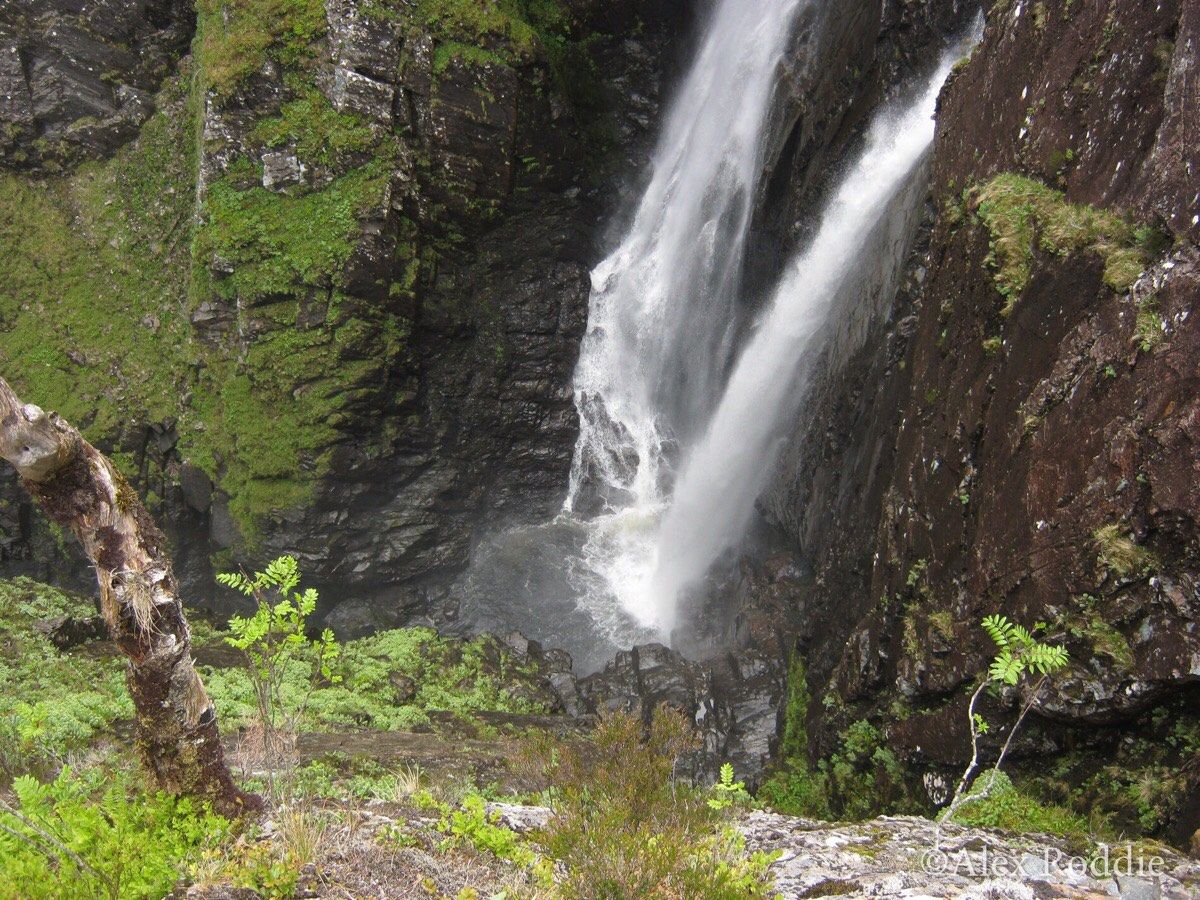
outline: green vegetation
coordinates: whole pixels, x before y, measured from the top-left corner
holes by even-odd
[[[884,813],[917,812],[922,806],[908,790],[901,762],[886,745],[883,733],[868,721],[860,720],[849,725],[840,735],[841,745],[837,751],[813,764],[809,757],[809,742],[805,722],[809,701],[803,658],[796,656],[789,667],[788,690],[779,768],[766,780],[757,793],[758,800],[784,813],[815,818],[860,820]]]
[[[567,878],[558,887],[566,898],[667,898],[671,897],[744,898],[772,896],[766,870],[772,858],[760,852],[747,857],[739,834],[723,826],[721,811],[710,806],[705,793],[673,780],[678,763],[697,748],[691,725],[683,716],[664,707],[656,713],[646,734],[641,721],[633,715],[615,712],[600,719],[587,748],[544,740],[531,746],[531,756],[553,785],[552,800],[556,815],[537,840],[549,858],[566,866]]]
[[[34,403],[60,412],[90,438],[116,443],[128,425],[129,409],[142,410],[151,421],[178,416],[179,397],[186,389],[188,325],[178,302],[185,292],[195,161],[190,133],[193,108],[182,94],[187,75],[168,83],[159,99],[161,108],[144,126],[141,137],[106,163],[86,165],[70,177],[34,181],[13,175],[0,175],[0,303],[0,357],[15,388]]]
[[[336,683],[320,682],[308,698],[296,726],[303,731],[358,727],[386,730],[403,730],[431,724],[430,713],[443,711],[465,716],[475,712],[544,713],[547,709],[530,688],[535,674],[512,660],[511,652],[492,637],[482,637],[465,642],[439,637],[433,629],[406,627],[343,644],[342,654],[330,672],[341,680]],[[223,723],[230,728],[253,723],[257,715],[257,697],[252,680],[245,670],[202,667],[202,674]],[[302,655],[287,662],[278,691],[284,705],[299,705],[311,687],[312,659]]]
[[[439,46],[435,58],[435,71],[443,71],[451,59],[459,59],[469,64],[488,64],[511,65],[533,57],[549,45],[566,39],[573,23],[567,6],[558,0],[497,0],[482,4],[474,0],[417,0],[416,17],[428,27],[438,41]]]
[[[1164,340],[1164,326],[1158,307],[1157,297],[1151,296],[1139,302],[1135,325],[1135,337],[1141,350],[1145,352],[1150,352]]]
[[[249,133],[249,138],[259,148],[271,149],[287,146],[309,165],[331,166],[350,156],[373,153],[380,139],[375,130],[358,116],[337,111],[321,91],[302,77],[292,76],[287,79],[287,85],[294,98],[282,104],[279,115],[260,120]]]
[[[28,773],[45,774],[63,763],[69,754],[83,751],[111,733],[115,723],[133,718],[133,708],[124,685],[124,666],[116,656],[82,655],[67,657],[34,627],[39,622],[67,616],[87,617],[96,612],[89,603],[28,579],[20,578],[0,584],[0,784]]]
[[[1046,804],[1014,787],[1008,775],[999,771],[992,771],[978,778],[966,798],[968,802],[955,812],[953,820],[961,824],[1000,828],[1017,832],[1035,832],[1074,837],[1088,834],[1090,830],[1088,821],[1065,807]]]
[[[1134,663],[1133,651],[1128,639],[1119,631],[1106,621],[1098,607],[1100,601],[1089,593],[1073,599],[1070,611],[1058,616],[1057,625],[1073,637],[1085,640],[1090,643],[1095,654],[1106,656],[1120,669],[1130,669]]]
[[[562,0],[494,0],[485,4],[471,0],[417,0],[416,16],[435,37],[434,70],[436,76],[444,73],[452,61],[474,66],[493,65],[514,66],[535,59],[545,64],[554,89],[574,107],[585,114],[581,118],[591,143],[603,148],[609,142],[608,122],[600,112],[602,104],[598,89],[595,65],[588,51],[591,36],[580,36],[570,6]]]
[[[1140,546],[1124,533],[1118,524],[1111,524],[1098,529],[1092,534],[1099,561],[1108,571],[1121,578],[1145,575],[1157,570],[1160,564],[1154,553],[1146,548]]]
[[[537,853],[515,832],[499,823],[499,815],[487,812],[484,797],[477,793],[469,793],[457,810],[440,804],[443,814],[438,824],[438,830],[447,835],[444,847],[452,848],[466,843],[479,850],[533,871],[544,887],[550,887],[553,882],[553,867]]]
[[[980,624],[997,649],[985,675],[971,697],[966,711],[971,738],[971,757],[948,804],[939,816],[935,842],[940,847],[940,823],[960,817],[964,807],[976,806],[996,799],[996,793],[1002,791],[1005,782],[1000,780],[1001,768],[1015,736],[1037,699],[1042,687],[1048,678],[1065,669],[1069,661],[1067,650],[1062,645],[1046,643],[1035,636],[1048,626],[1040,622],[1031,630],[1011,621],[1003,615],[994,614],[986,617]],[[973,778],[980,764],[980,739],[990,731],[990,724],[976,710],[978,702],[984,691],[1002,686],[1015,687],[1028,677],[1036,680],[1028,689],[1020,712],[989,771],[981,778]],[[1017,808],[1028,814],[1030,809],[1017,803]]]
[[[405,345],[408,327],[392,314],[374,307],[358,309],[340,293],[340,277],[356,245],[359,214],[382,202],[399,138],[334,109],[312,84],[300,47],[324,26],[322,3],[246,0],[202,3],[202,26],[229,18],[229,46],[214,44],[208,31],[198,37],[200,73],[185,71],[167,81],[139,138],[108,162],[89,164],[71,176],[37,182],[0,175],[0,237],[8,250],[0,264],[0,356],[13,383],[31,401],[58,411],[101,446],[136,446],[146,422],[175,421],[181,454],[205,470],[224,491],[243,535],[253,543],[265,516],[306,502],[326,462],[346,405],[362,398],[346,384],[372,385]],[[280,51],[274,58],[292,68],[285,79],[290,95],[277,116],[261,120],[249,135],[255,149],[289,146],[309,168],[339,168],[320,189],[273,193],[262,187],[258,168],[243,157],[209,185],[195,223],[199,95],[193,86],[261,65],[255,31],[233,26],[250,21],[267,22]],[[250,336],[244,347],[230,340],[215,348],[195,339],[189,317],[200,305],[214,301],[238,317],[230,329]],[[117,453],[114,459],[130,478],[139,475],[140,460]],[[212,278],[210,264],[234,267],[227,278]]]
[[[43,783],[30,776],[22,776],[13,783],[14,804],[0,800],[0,895],[38,900],[79,900],[160,897],[172,890],[180,874],[206,848],[227,839],[230,823],[195,806],[189,800],[137,793],[132,786],[133,778],[123,770],[93,768],[77,773],[65,766],[53,781]]]
[[[39,181],[0,174],[0,238],[8,251],[0,263],[0,359],[23,397],[62,414],[104,449],[139,446],[146,423],[173,422],[181,455],[208,473],[251,550],[271,517],[310,501],[351,408],[387,384],[386,374],[407,348],[409,323],[395,312],[405,304],[364,303],[348,293],[344,275],[361,236],[361,215],[383,203],[401,150],[401,134],[333,107],[316,85],[316,48],[327,27],[322,0],[200,0],[193,57],[165,84],[138,139],[106,162],[88,164],[72,175]],[[424,0],[392,9],[391,0],[378,0],[367,13],[399,17],[434,36],[437,57],[543,64],[550,86],[578,105],[594,102],[595,73],[568,6],[558,0]],[[281,69],[285,94],[277,113],[260,119],[244,135],[247,155],[235,158],[197,194],[202,106],[206,91],[221,109],[268,60]],[[405,274],[386,288],[400,302],[443,249],[464,239],[447,217],[445,228],[421,228],[402,219],[395,261]],[[295,153],[306,172],[303,182],[277,192],[263,188],[260,154],[267,149]],[[441,220],[447,203],[464,202],[469,218],[494,217],[496,204],[462,201],[444,175],[418,157],[417,168],[445,196],[428,204],[429,218]],[[115,453],[127,477],[158,478],[131,453]],[[214,324],[202,335],[191,323],[194,314]]]
[[[229,622],[231,634],[225,642],[244,653],[248,664],[245,670],[253,688],[257,706],[257,725],[263,735],[264,746],[276,754],[287,746],[288,736],[296,731],[319,680],[332,686],[343,680],[330,669],[342,650],[327,627],[318,638],[310,639],[307,634],[308,620],[317,607],[318,595],[314,588],[299,592],[300,573],[295,557],[283,556],[269,563],[266,569],[251,576],[235,573],[218,574],[218,581],[255,600],[256,608],[250,617],[234,616]],[[283,689],[290,665],[305,656],[311,660],[308,684],[301,687],[293,703],[284,696]]]
[[[319,796],[411,802],[423,777],[413,766],[388,769],[369,759],[344,766],[323,760],[293,769],[277,794],[276,836],[269,840],[235,832],[228,823],[188,803],[138,791],[127,725],[134,713],[123,680],[123,663],[108,643],[92,643],[61,652],[34,626],[43,620],[93,615],[91,604],[25,579],[0,583],[0,896],[14,895],[14,885],[35,884],[18,894],[33,897],[161,897],[181,878],[253,888],[270,897],[293,896],[303,867],[315,856],[330,817],[295,801]],[[430,629],[403,629],[348,643],[335,661],[328,635],[315,641],[305,636],[304,623],[318,598],[300,588],[293,560],[274,561],[263,573],[224,579],[259,600],[255,614],[234,619],[230,633],[197,622],[194,647],[203,656],[229,644],[248,653],[248,668],[205,668],[206,680],[220,709],[224,733],[260,722],[262,696],[277,727],[322,728],[432,726],[432,712],[444,709],[463,716],[479,710],[546,712],[537,665],[488,637],[465,642],[439,637]],[[455,836],[470,836],[469,845],[505,857],[501,832],[479,818],[481,807],[469,799],[457,816],[447,809],[446,852],[454,852]],[[260,791],[281,762],[277,759],[247,785]]]
[[[1068,202],[1063,193],[1035,180],[1006,172],[971,190],[972,203],[980,219],[991,233],[991,252],[987,261],[996,268],[995,283],[1004,300],[1003,314],[1010,315],[1030,279],[1036,250],[1061,255],[1082,251],[1098,253],[1105,262],[1104,282],[1117,293],[1124,293],[1146,268],[1150,255],[1159,245],[1156,233],[1151,229],[1138,228],[1115,213]]]
[[[1024,792],[1087,816],[1093,832],[1114,838],[1132,835],[1154,835],[1175,815],[1186,796],[1184,766],[1200,752],[1200,717],[1185,698],[1145,714],[1124,738],[1105,749],[1067,753],[1057,759],[1051,767],[1030,766],[1018,784]]]
[[[209,186],[206,201],[206,221],[197,232],[194,251],[197,262],[204,265],[216,259],[233,270],[228,276],[207,285],[216,295],[250,304],[283,296],[305,296],[308,290],[332,288],[354,249],[360,214],[381,202],[391,176],[387,158],[377,159],[340,177],[321,190],[295,196],[270,191],[258,185],[244,186],[241,170],[232,166],[230,173]]]
[[[311,43],[323,34],[327,27],[323,0],[197,0],[197,33],[194,49],[206,85],[219,97],[229,96],[270,58],[288,68],[309,61]]]

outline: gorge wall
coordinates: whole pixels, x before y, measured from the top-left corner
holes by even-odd
[[[1124,822],[1142,816],[1183,845],[1200,822],[1200,774],[1194,733],[1200,685],[1200,572],[1197,329],[1197,204],[1200,4],[1045,3],[992,3],[983,41],[941,95],[927,225],[894,308],[865,347],[831,369],[790,442],[785,470],[763,507],[788,536],[805,573],[783,588],[814,697],[806,713],[811,759],[835,752],[849,723],[864,719],[881,725],[887,746],[927,777],[963,764],[968,750],[964,691],[991,656],[979,619],[997,611],[1030,625],[1041,620],[1069,646],[1071,673],[1046,690],[1028,738],[1017,746],[1051,790],[1082,793],[1093,809]],[[1137,800],[1134,785],[1144,777],[1164,796]]]
[[[4,159],[0,221],[8,254],[0,303],[0,363],[22,392],[75,421],[132,476],[173,539],[178,566],[194,598],[211,597],[211,568],[296,551],[327,597],[345,601],[330,620],[352,633],[432,611],[447,579],[465,564],[473,534],[490,520],[543,517],[560,503],[576,430],[570,385],[604,213],[641,156],[656,119],[659,88],[691,34],[691,3],[592,3],[314,2],[284,5],[251,0],[189,4],[112,3],[111,16],[73,4],[7,5],[0,32],[10,43]],[[86,584],[77,558],[8,484],[1,508],[3,569]],[[100,110],[133,92],[137,110]],[[90,106],[60,102],[67,95],[96,99]]]

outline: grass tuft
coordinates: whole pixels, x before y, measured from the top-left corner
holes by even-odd
[[[1036,251],[1060,255],[1083,251],[1098,253],[1105,262],[1104,281],[1114,292],[1125,293],[1145,270],[1150,256],[1158,246],[1157,235],[1152,229],[1140,228],[1113,212],[1068,202],[1064,194],[1036,180],[1006,172],[971,190],[973,207],[991,235],[991,250],[987,261],[996,269],[995,284],[1005,300],[1002,313],[1006,316],[1011,314],[1029,281]]]

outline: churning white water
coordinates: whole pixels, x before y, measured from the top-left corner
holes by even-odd
[[[645,627],[661,631],[660,606],[641,594],[653,570],[654,537],[670,491],[672,457],[680,446],[687,446],[707,421],[728,367],[737,320],[737,294],[752,206],[763,169],[763,141],[781,66],[796,13],[812,0],[722,0],[714,11],[701,48],[673,104],[653,160],[652,173],[627,233],[616,250],[593,270],[588,325],[575,378],[575,397],[581,425],[565,508],[567,514],[592,513],[585,548],[580,600],[597,618],[610,619],[612,602]]]

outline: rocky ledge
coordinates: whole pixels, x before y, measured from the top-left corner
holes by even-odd
[[[791,817],[757,810],[742,815],[736,823],[749,852],[779,853],[770,869],[779,897],[977,898],[983,900],[1049,900],[1053,898],[1194,898],[1200,890],[1200,864],[1157,844],[1096,845],[1088,848],[1074,847],[1046,834],[1018,835],[997,830],[944,825],[939,836],[934,821],[915,817],[884,817],[857,824],[832,823]],[[493,804],[491,808],[505,826],[519,832],[543,827],[553,814],[548,808]]]

